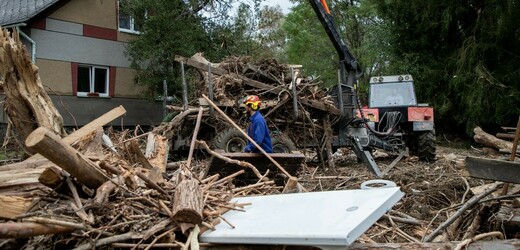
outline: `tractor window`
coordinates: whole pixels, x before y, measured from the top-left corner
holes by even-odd
[[[385,83],[371,84],[370,91],[370,108],[381,107],[408,106],[416,106],[417,104],[413,86],[413,82],[398,82],[394,83]]]

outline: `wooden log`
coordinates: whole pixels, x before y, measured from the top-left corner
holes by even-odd
[[[202,213],[204,205],[202,191],[196,180],[184,180],[175,188],[175,194],[173,207],[172,211],[173,215],[173,219],[178,222],[198,224],[202,223]]]
[[[503,140],[496,137],[483,131],[479,126],[475,127],[473,131],[475,133],[474,138],[474,140],[478,143],[491,147],[498,149],[505,149],[511,152],[513,145],[513,143],[508,141]]]
[[[66,177],[65,177],[63,172],[64,171],[57,167],[51,166],[50,166],[43,171],[38,178],[38,181],[44,185],[50,188],[54,189],[61,185],[65,180]]]
[[[108,200],[108,196],[118,187],[122,184],[120,177],[115,177],[101,185],[96,191],[96,194],[93,200],[93,203],[99,205],[104,203]]]
[[[0,218],[9,219],[13,219],[18,216],[26,212],[30,207],[34,199],[35,198],[28,198],[13,196],[8,196],[0,195]]]
[[[78,229],[68,227],[53,225],[46,225],[37,223],[27,222],[9,222],[5,223],[0,223],[0,239],[13,238],[17,239],[22,238],[26,238],[40,235],[57,234],[69,233]]]
[[[90,188],[95,189],[109,179],[94,163],[85,157],[72,147],[66,144],[55,134],[46,128],[40,127],[31,133],[27,138],[25,143],[29,148],[33,148],[37,152],[44,156],[76,178],[79,181]]]
[[[496,137],[502,139],[506,139],[513,140],[515,138],[515,134],[507,133],[498,133],[497,132]]]
[[[191,140],[189,153],[186,165],[186,167],[189,171],[191,168],[191,163],[193,155],[193,153],[195,149],[195,144],[197,140],[198,130],[199,132],[200,127],[203,110],[203,106],[199,107],[199,111],[197,116],[196,125],[193,132],[192,140]]]

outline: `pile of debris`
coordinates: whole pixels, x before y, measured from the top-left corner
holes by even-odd
[[[197,71],[200,78],[189,83],[189,86],[195,86],[194,91],[196,97],[207,96],[226,112],[229,116],[245,129],[247,119],[240,108],[241,102],[247,95],[258,95],[262,101],[263,114],[272,130],[277,134],[282,134],[298,145],[305,145],[306,143],[321,144],[325,133],[331,133],[324,124],[325,120],[331,124],[341,114],[334,102],[335,98],[321,87],[322,83],[318,79],[311,79],[302,75],[299,67],[281,64],[274,59],[270,60],[265,59],[255,61],[248,57],[229,57],[219,63],[211,63],[200,54],[196,54],[189,58],[176,55],[176,61],[188,65],[193,69]],[[179,132],[182,128],[191,128],[196,123],[193,114],[197,111],[200,99],[196,98],[183,105],[188,107],[170,106],[170,109],[182,112],[174,118],[175,121],[159,131],[166,137],[171,138],[178,134],[189,134],[189,131]],[[205,115],[202,122],[208,124],[216,131],[223,131],[229,125],[217,117]],[[201,133],[200,138],[211,143],[214,136],[206,136]],[[293,101],[297,99],[297,104]]]
[[[0,166],[0,217],[4,219],[0,225],[0,238],[9,238],[0,242],[0,248],[64,248],[91,249],[96,247],[125,248],[179,247],[196,249],[207,244],[198,242],[198,235],[207,230],[213,230],[218,222],[233,226],[233,221],[227,221],[223,215],[227,211],[245,211],[251,204],[233,202],[233,198],[254,194],[261,195],[282,193],[285,188],[268,179],[264,173],[256,174],[257,182],[248,186],[236,187],[233,180],[247,171],[258,172],[251,164],[241,163],[244,169],[225,177],[218,175],[205,176],[208,161],[195,161],[192,150],[186,161],[168,162],[168,138],[184,116],[199,112],[195,121],[200,124],[203,108],[189,109],[167,124],[150,132],[103,132],[102,127],[126,113],[123,107],[118,107],[70,134],[66,135],[55,110],[37,77],[37,69],[27,58],[21,43],[1,33],[0,64],[1,85],[6,93],[7,112],[29,151],[35,154],[22,162]],[[393,170],[387,178],[398,184],[406,194],[402,201],[380,221],[368,230],[357,242],[366,243],[352,246],[361,248],[378,247],[397,248],[429,248],[464,247],[473,241],[488,237],[504,238],[502,232],[481,232],[482,224],[487,223],[487,216],[496,202],[509,199],[519,192],[517,187],[511,187],[509,193],[492,198],[483,199],[502,187],[501,183],[486,183],[479,180],[468,181],[460,175],[461,170],[456,168],[460,160],[446,157],[429,166],[418,166],[411,159]],[[245,59],[229,59],[222,66],[228,74],[239,81],[224,80],[215,85],[218,98],[241,98],[244,94],[259,93],[257,87],[252,89],[235,87],[246,82],[249,87],[253,84],[285,101],[289,90],[279,87],[289,84],[285,69],[270,61],[265,61],[262,67],[256,68]],[[333,174],[324,169],[304,167],[299,176],[306,189],[312,191],[344,189],[358,189],[360,183],[371,178],[366,168],[354,166]],[[313,90],[312,83],[308,82],[307,87],[299,86],[299,93],[308,93],[299,100],[309,107],[304,113],[327,108],[327,96]],[[519,245],[518,241],[503,241],[496,243],[477,242],[476,247],[505,249]],[[197,135],[199,126],[191,126],[192,140],[213,155],[217,155]],[[258,79],[272,78],[269,85],[248,77],[262,77]],[[212,74],[218,74],[218,68],[211,68]],[[445,241],[443,243],[424,243],[433,241]],[[189,64],[189,59],[182,59]]]

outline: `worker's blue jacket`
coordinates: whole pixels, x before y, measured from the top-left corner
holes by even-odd
[[[272,153],[272,143],[268,128],[264,118],[261,113],[257,110],[250,118],[250,122],[248,130],[248,134],[264,151],[268,153]],[[249,152],[258,153],[261,151],[255,146],[250,142],[245,146],[244,152]]]

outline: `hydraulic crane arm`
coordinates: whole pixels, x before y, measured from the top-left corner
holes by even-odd
[[[362,71],[355,57],[351,53],[348,49],[345,43],[339,34],[336,28],[332,15],[331,15],[325,0],[309,0],[311,5],[319,19],[339,55],[340,62],[344,65],[346,70],[350,73],[354,73],[356,79],[362,75]]]

